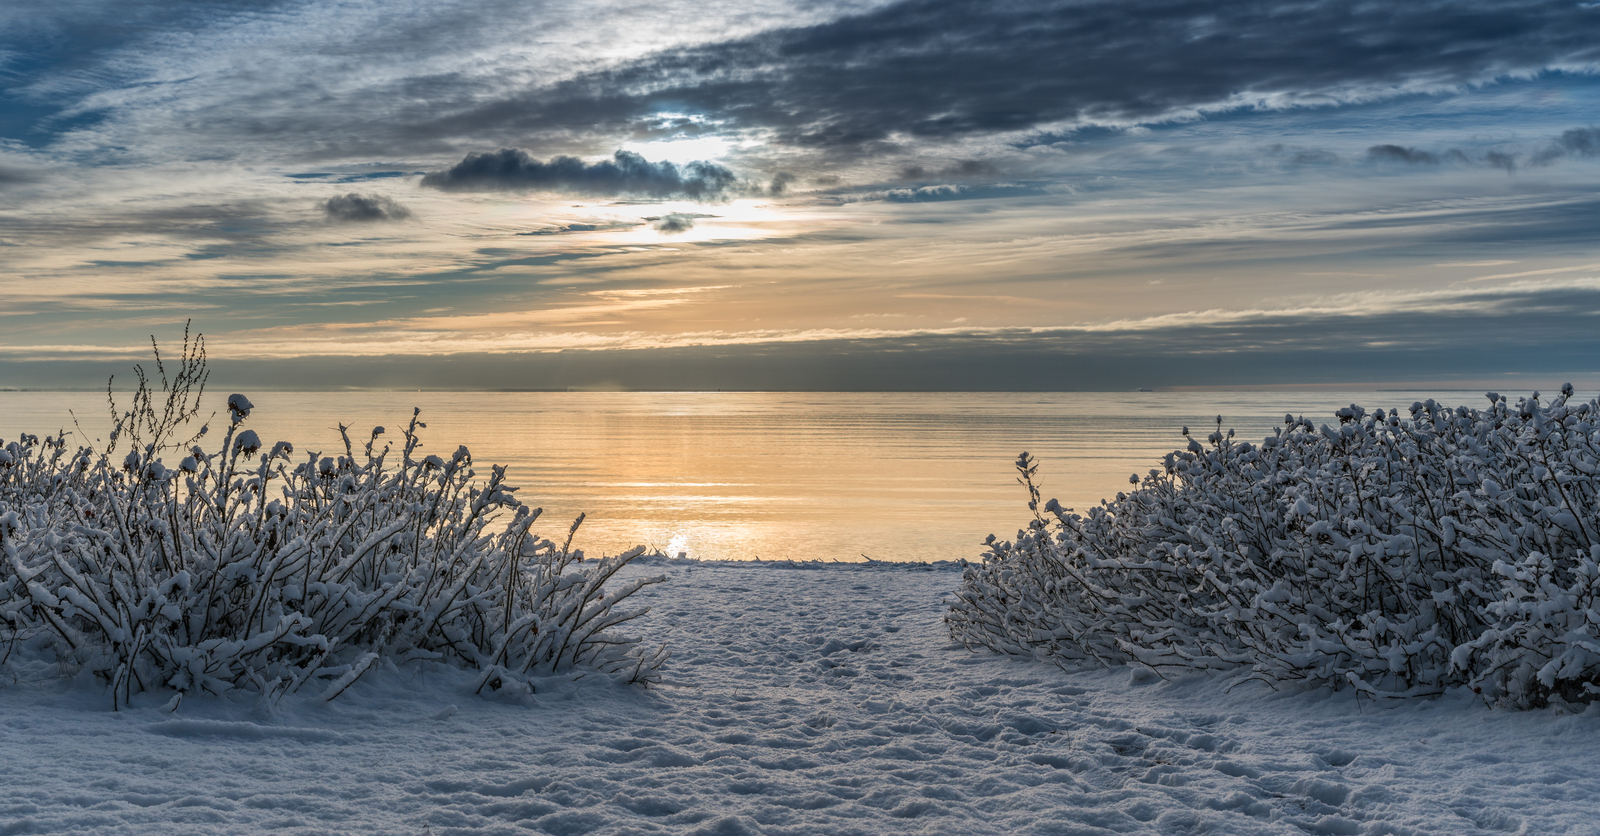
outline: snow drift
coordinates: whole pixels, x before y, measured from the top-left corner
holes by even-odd
[[[946,618],[953,637],[969,646],[1044,657],[1066,664],[1140,663],[1154,669],[1246,667],[1255,679],[1355,688],[1374,697],[1432,694],[1464,684],[1494,703],[1521,707],[1592,700],[1600,691],[1600,403],[1570,403],[1571,385],[1546,405],[1536,393],[1513,404],[1491,392],[1487,409],[1446,408],[1431,400],[1411,405],[1409,416],[1352,406],[1339,410],[1337,428],[1291,416],[1261,444],[1238,443],[1218,424],[1204,445],[1195,438],[1113,500],[1081,514],[1040,499],[1036,462],[1026,452],[1016,462],[1035,517],[1012,543],[991,537],[981,564],[970,564]]]
[[[0,449],[0,663],[47,664],[49,675],[95,674],[111,687],[114,708],[139,690],[254,690],[271,699],[312,686],[332,700],[375,664],[414,659],[440,660],[481,670],[477,689],[531,688],[530,677],[572,670],[600,671],[633,682],[655,682],[666,651],[647,651],[614,629],[645,612],[624,607],[624,600],[657,577],[606,585],[641,549],[589,563],[571,544],[581,516],[559,545],[532,532],[540,511],[518,502],[500,466],[480,481],[465,446],[448,458],[419,454],[421,422],[414,413],[397,452],[379,442],[385,428],[374,428],[359,453],[343,426],[343,455],[299,457],[285,441],[269,446],[243,425],[254,407],[242,394],[229,396],[227,431],[211,450],[177,433],[196,415],[205,380],[203,343],[185,338],[183,360],[170,381],[157,353],[160,390],[141,371],[132,409],[113,413],[114,426],[104,450],[69,446],[66,434],[42,439],[26,435]]]

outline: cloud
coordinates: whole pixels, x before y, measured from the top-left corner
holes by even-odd
[[[793,174],[786,172],[779,172],[772,179],[768,187],[768,192],[773,196],[782,196],[786,193],[788,189],[797,179]]]
[[[1319,148],[1290,147],[1280,143],[1273,143],[1262,149],[1265,155],[1275,158],[1286,158],[1295,165],[1322,165],[1335,164],[1341,161],[1340,157],[1334,152]]]
[[[907,146],[943,142],[945,155],[986,154],[961,140],[1003,133],[1016,144],[1053,141],[1088,126],[1151,124],[1223,111],[1278,110],[1368,102],[1419,93],[1450,93],[1552,70],[1571,75],[1592,71],[1600,60],[1596,10],[1568,0],[1428,0],[1382,7],[1357,0],[1296,4],[1173,0],[907,0],[873,3],[699,3],[689,16],[678,6],[578,11],[553,6],[530,20],[508,0],[473,5],[408,3],[387,12],[371,4],[293,3],[271,14],[227,13],[232,4],[179,3],[169,12],[141,11],[139,25],[99,26],[114,3],[86,0],[71,14],[34,2],[18,21],[47,15],[65,30],[16,44],[26,58],[19,86],[29,106],[10,133],[0,111],[0,134],[106,149],[120,159],[270,157],[295,167],[405,159],[456,160],[468,150],[519,144],[548,155],[583,155],[633,142],[721,136],[770,154],[762,170],[813,173],[791,158],[819,151],[834,157],[905,157]],[[974,174],[928,167],[922,180],[951,183]],[[544,43],[573,46],[527,50],[535,30]],[[260,60],[241,63],[232,58],[242,47]],[[470,189],[467,180],[433,179]]]
[[[988,162],[972,159],[960,160],[936,170],[931,170],[920,164],[911,164],[902,167],[898,173],[898,179],[910,181],[924,181],[930,179],[993,177],[999,173],[997,167]]]
[[[1298,4],[1171,0],[1039,0],[764,3],[746,10],[721,2],[620,11],[549,8],[529,19],[508,0],[471,5],[407,3],[386,12],[371,4],[271,3],[273,14],[229,13],[236,3],[173,3],[174,12],[141,10],[138,23],[101,24],[116,4],[89,0],[62,5],[30,1],[16,22],[48,16],[59,30],[42,39],[25,30],[9,39],[22,56],[14,89],[28,102],[11,131],[0,111],[0,134],[100,150],[120,160],[266,158],[305,171],[337,170],[342,162],[459,160],[468,151],[520,145],[548,156],[589,154],[656,139],[724,137],[769,154],[762,171],[789,170],[806,177],[834,159],[805,166],[782,158],[819,150],[836,157],[904,158],[909,145],[945,142],[944,156],[987,154],[960,141],[999,133],[1018,143],[1048,141],[1089,125],[1149,124],[1222,111],[1280,110],[1366,102],[1423,92],[1448,93],[1554,70],[1569,76],[1591,71],[1600,59],[1600,41],[1593,36],[1600,11],[1566,0],[1422,0],[1383,8],[1357,0]],[[930,182],[957,182],[962,176],[927,165]],[[522,49],[536,30],[550,49]],[[256,59],[234,59],[246,47]]]
[[[544,163],[522,149],[504,148],[494,152],[473,152],[449,169],[424,175],[421,185],[451,191],[547,191],[593,196],[633,196],[660,199],[687,199],[707,202],[725,199],[739,180],[729,169],[714,163],[696,161],[680,167],[668,161],[652,162],[637,153],[617,150],[611,159],[588,163],[571,156],[557,156]]]
[[[1560,159],[1569,157],[1592,158],[1600,156],[1600,128],[1592,127],[1565,130],[1562,135],[1552,140],[1547,146],[1532,157],[1532,163],[1536,165],[1548,165]]]
[[[920,203],[978,199],[1030,196],[1044,194],[1044,188],[1034,185],[1001,183],[983,186],[970,186],[958,184],[943,184],[909,188],[892,189],[867,193],[846,198],[846,202],[864,202],[879,201],[893,203]]]
[[[626,221],[608,221],[594,223],[578,222],[570,223],[557,227],[546,227],[516,234],[520,236],[540,236],[579,233],[620,231],[637,228],[644,222]]]
[[[1516,167],[1515,155],[1508,153],[1492,150],[1484,154],[1483,161],[1488,165],[1505,170],[1509,173],[1515,171]]]
[[[0,187],[28,184],[36,182],[41,178],[33,172],[20,169],[4,167],[0,167]]]
[[[1437,166],[1446,161],[1469,165],[1480,164],[1501,169],[1509,173],[1515,172],[1517,166],[1515,153],[1491,149],[1475,157],[1459,149],[1451,149],[1440,154],[1420,149],[1389,144],[1371,146],[1367,151],[1367,160],[1383,163],[1393,163],[1414,166]]]
[[[695,213],[671,213],[659,218],[649,219],[654,221],[654,227],[657,231],[668,234],[674,234],[688,231],[694,227],[696,219],[715,217],[714,215],[710,215]]]
[[[1335,164],[1340,161],[1339,156],[1330,151],[1319,149],[1298,150],[1289,157],[1294,164],[1305,165]]]
[[[1226,110],[1280,109],[1370,102],[1418,93],[1448,93],[1553,68],[1584,73],[1600,65],[1599,11],[1563,1],[1420,2],[1381,7],[1354,0],[1276,7],[1253,3],[1195,3],[1184,0],[1083,0],[1025,3],[907,0],[825,23],[775,30],[757,36],[669,49],[542,87],[456,109],[416,127],[429,135],[464,130],[621,134],[647,129],[667,101],[675,112],[699,114],[726,133],[754,132],[790,149],[869,155],[923,141],[1101,125],[1151,124]]]
[[[344,195],[332,197],[322,203],[322,207],[328,220],[335,222],[369,222],[402,220],[412,216],[411,210],[389,197],[375,194],[368,195],[352,192]]]
[[[384,328],[369,335],[340,331],[301,344],[254,341],[234,352],[215,347],[216,379],[250,379],[255,386],[323,387],[344,385],[458,388],[562,388],[608,378],[635,389],[1010,390],[1113,390],[1144,386],[1306,384],[1582,374],[1594,379],[1592,359],[1600,346],[1592,312],[1600,308],[1600,282],[1590,280],[1423,293],[1354,295],[1302,307],[1240,311],[1199,311],[1085,327],[892,330],[724,331],[655,335],[541,331],[524,323],[498,334],[449,335],[430,328]],[[0,348],[0,371],[23,385],[91,385],[104,379],[104,362],[71,364],[76,357],[137,358],[144,349],[134,340],[126,346],[61,344]],[[560,361],[528,362],[530,352]],[[49,359],[54,363],[17,362],[27,358]]]
[[[322,172],[293,173],[285,175],[289,178],[304,182],[351,183],[374,180],[398,178],[413,175],[422,175],[426,172],[390,171],[358,173],[344,173]]]
[[[1440,164],[1440,157],[1432,152],[1390,144],[1383,144],[1370,147],[1367,152],[1368,158],[1373,161],[1400,163],[1410,165],[1431,165],[1436,166]]]
[[[1459,149],[1452,149],[1438,154],[1420,149],[1389,144],[1371,146],[1367,151],[1368,160],[1416,165],[1437,165],[1444,161],[1466,164],[1481,164],[1501,169],[1509,173],[1516,172],[1518,152],[1490,149],[1479,154],[1470,154]],[[1589,126],[1567,130],[1545,143],[1543,147],[1531,154],[1528,160],[1534,166],[1547,166],[1563,159],[1600,157],[1600,127]]]

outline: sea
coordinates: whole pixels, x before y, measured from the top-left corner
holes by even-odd
[[[1479,391],[977,393],[247,391],[255,407],[246,424],[267,443],[290,441],[298,457],[343,453],[338,427],[345,424],[359,449],[377,425],[386,428],[378,443],[396,443],[417,409],[424,454],[447,456],[466,445],[480,474],[502,464],[523,503],[544,509],[536,532],[559,541],[579,514],[587,515],[573,542],[591,556],[615,554],[636,545],[701,560],[934,561],[978,559],[990,534],[1009,540],[1030,517],[1014,463],[1023,451],[1036,458],[1044,496],[1081,511],[1130,489],[1129,477],[1159,466],[1162,455],[1185,445],[1184,426],[1203,438],[1219,428],[1256,442],[1291,415],[1337,424],[1333,411],[1345,405],[1404,409],[1418,400],[1481,406],[1487,402]],[[79,440],[103,438],[110,423],[105,392],[0,391],[0,440],[14,441],[20,432],[48,435],[66,429]],[[220,410],[212,430],[224,428],[226,392],[207,392],[204,410]],[[202,443],[217,444],[220,431]]]

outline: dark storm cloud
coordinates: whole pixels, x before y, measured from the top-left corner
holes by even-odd
[[[634,196],[663,199],[678,198],[707,201],[724,199],[737,184],[737,178],[729,169],[713,163],[691,162],[681,168],[670,162],[652,162],[635,153],[618,150],[610,160],[588,163],[571,156],[557,156],[544,163],[522,149],[504,148],[494,152],[471,153],[450,169],[426,174],[420,183],[424,186],[453,191],[551,191],[594,196]]]
[[[1350,0],[1293,4],[1269,2],[1199,3],[1188,0],[1023,3],[911,0],[817,26],[776,30],[760,36],[663,52],[546,88],[446,114],[416,125],[415,132],[434,136],[474,131],[597,132],[624,134],[645,130],[662,111],[706,114],[724,129],[764,128],[778,144],[858,153],[898,145],[904,137],[943,140],[1066,122],[1120,124],[1170,118],[1194,108],[1362,101],[1408,89],[1441,90],[1554,67],[1591,67],[1600,57],[1600,11],[1571,2],[1431,2],[1375,4]]]
[[[321,204],[327,219],[336,222],[370,222],[399,220],[411,217],[411,211],[393,199],[383,195],[365,195],[354,192],[330,198]]]

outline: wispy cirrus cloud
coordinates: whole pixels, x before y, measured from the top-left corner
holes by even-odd
[[[897,188],[847,195],[843,198],[848,202],[861,201],[882,201],[892,203],[924,203],[1032,196],[1046,193],[1046,189],[1043,185],[1007,183],[1002,182],[987,185],[941,184],[908,188]]]

